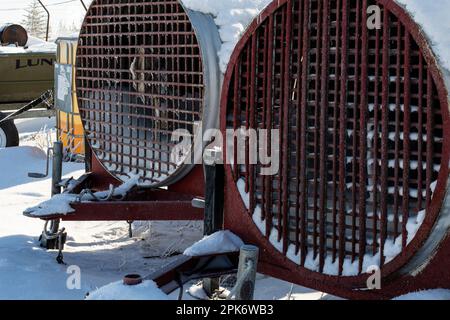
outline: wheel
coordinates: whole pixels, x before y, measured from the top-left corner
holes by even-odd
[[[0,148],[13,147],[18,146],[19,144],[19,136],[18,131],[12,119],[3,123],[0,126]],[[5,119],[6,115],[0,112],[0,120]]]

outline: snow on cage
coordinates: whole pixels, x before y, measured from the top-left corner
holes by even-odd
[[[34,207],[29,208],[25,211],[25,215],[36,217],[46,217],[54,215],[66,215],[75,211],[72,207],[71,204],[79,202],[104,201],[116,198],[123,198],[135,187],[139,185],[140,178],[136,175],[131,177],[128,181],[117,187],[110,186],[109,191],[99,191],[94,193],[74,194],[68,193],[56,194],[50,199]]]
[[[219,29],[222,44],[218,54],[220,61],[220,69],[224,74],[234,48],[242,35],[245,31],[251,22],[272,0],[182,0],[183,5],[192,10],[202,12],[214,16],[215,22]]]
[[[276,176],[261,176],[262,165],[230,165],[230,172],[236,184],[233,193],[240,196],[257,229],[276,250],[303,268],[327,275],[356,276],[366,273],[371,266],[395,269],[407,260],[427,237],[441,210],[448,178],[448,110],[447,89],[438,63],[419,26],[412,21],[402,8],[393,2],[378,0],[321,1],[317,0],[273,1],[251,25],[234,51],[226,73],[221,103],[222,129],[250,128],[257,129],[279,129],[281,139],[278,151],[280,170]],[[377,4],[381,9],[381,29],[367,29],[367,6]],[[234,218],[229,221],[241,221],[233,211]],[[251,149],[247,144],[247,158]]]

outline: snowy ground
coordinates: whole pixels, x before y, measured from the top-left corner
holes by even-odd
[[[163,259],[145,259],[142,250],[144,246],[142,241],[127,238],[128,226],[125,222],[103,223],[63,223],[69,233],[69,238],[65,252],[65,260],[68,265],[76,265],[81,268],[82,290],[70,290],[66,289],[67,267],[55,263],[56,252],[47,252],[38,247],[37,240],[43,226],[43,221],[26,218],[21,214],[25,209],[49,198],[50,194],[50,179],[34,180],[27,177],[28,172],[45,172],[45,153],[33,144],[42,145],[47,139],[47,134],[40,134],[33,136],[44,124],[50,128],[55,125],[50,121],[19,121],[18,126],[20,131],[23,147],[0,150],[0,212],[1,216],[0,229],[0,299],[83,299],[87,292],[104,285],[122,278],[124,274],[150,271],[161,265]],[[83,173],[83,164],[64,164],[64,172],[65,176],[78,176]]]
[[[20,133],[21,147],[0,150],[0,299],[85,299],[87,293],[91,293],[90,298],[107,299],[178,299],[178,290],[167,297],[161,294],[151,281],[136,287],[124,287],[120,281],[124,275],[134,273],[146,275],[176,259],[175,252],[181,252],[202,237],[201,224],[185,223],[156,223],[140,222],[134,224],[134,238],[128,238],[128,225],[124,222],[64,222],[63,226],[67,229],[69,236],[64,253],[64,258],[67,266],[58,265],[55,260],[57,252],[44,250],[37,244],[44,222],[24,217],[21,212],[50,198],[50,179],[35,180],[28,178],[28,172],[45,172],[46,155],[44,151],[55,137],[50,133],[54,125],[54,119],[42,120],[20,120],[16,122]],[[258,274],[255,295],[258,300],[284,299],[303,300],[338,299],[335,297]],[[435,290],[411,294],[398,298],[405,300],[450,299],[450,290]],[[68,266],[79,266],[81,272],[81,289],[71,290],[67,288]],[[83,173],[83,164],[64,163],[64,175],[77,177]],[[183,300],[193,300],[187,291],[195,292],[196,286],[186,285]]]
[[[44,250],[37,244],[44,222],[24,217],[21,213],[26,209],[48,199],[50,195],[50,179],[35,180],[28,178],[28,172],[44,172],[46,156],[43,150],[55,138],[47,133],[54,125],[54,119],[43,120],[20,120],[16,122],[19,129],[21,140],[21,147],[0,150],[0,299],[84,299],[87,293],[121,279],[125,274],[136,273],[146,275],[177,258],[175,257],[155,258],[155,256],[169,255],[175,251],[181,251],[201,237],[199,225],[185,223],[176,225],[154,224],[150,227],[145,223],[135,224],[137,237],[132,239],[128,238],[128,225],[124,222],[64,222],[63,226],[67,229],[69,237],[64,254],[64,259],[67,265],[75,265],[81,268],[81,290],[68,290],[66,284],[68,277],[67,266],[58,265],[55,260],[57,252]],[[330,297],[315,291],[296,286],[291,289],[291,284],[262,276],[258,276],[256,299],[285,299],[292,290],[291,299],[321,299]],[[64,166],[64,175],[77,177],[83,173],[83,164],[67,163]],[[176,291],[169,299],[176,299],[178,294]],[[190,295],[184,294],[185,299],[190,299]],[[172,232],[166,232],[170,227]]]

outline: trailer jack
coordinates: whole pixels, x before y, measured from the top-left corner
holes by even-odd
[[[60,229],[55,232],[54,228],[59,226],[59,221],[53,220],[49,220],[45,222],[45,223],[43,232],[39,238],[40,246],[48,250],[58,250],[58,255],[56,261],[60,264],[65,264],[63,260],[63,254],[64,246],[66,242],[67,238],[67,233],[64,228]],[[50,222],[50,228],[47,227]]]
[[[64,264],[62,252],[67,238],[67,233],[65,232],[65,228],[59,229],[60,219],[54,219],[50,220],[46,220],[42,234],[39,238],[40,246],[49,250],[59,250],[58,256],[56,260],[60,264]],[[32,178],[39,179],[47,177],[49,173],[50,154],[53,153],[52,162],[53,162],[52,169],[52,186],[51,190],[52,196],[61,193],[62,179],[63,146],[61,142],[55,142],[53,147],[48,149],[47,155],[46,170],[46,174],[36,173],[29,173],[28,176]]]

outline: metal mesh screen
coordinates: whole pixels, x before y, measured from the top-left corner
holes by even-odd
[[[107,170],[120,179],[125,180],[131,175],[139,175],[146,185],[161,185],[170,177],[176,174],[182,161],[174,161],[170,156],[175,143],[171,141],[173,130],[185,129],[194,134],[194,122],[202,120],[204,89],[201,56],[195,33],[186,13],[177,0],[95,0],[88,12],[81,30],[77,56],[77,91],[80,110],[87,136],[94,153]]]
[[[366,271],[367,265],[375,263],[383,266],[405,250],[424,218],[432,213],[431,206],[441,166],[444,139],[443,130],[442,105],[429,67],[420,48],[405,25],[386,7],[381,6],[381,29],[367,29],[367,7],[379,2],[366,0],[292,0],[285,3],[260,23],[229,68],[229,88],[226,109],[226,128],[279,129],[281,141],[276,155],[280,160],[280,172],[274,176],[261,176],[262,166],[248,163],[250,146],[246,145],[246,165],[232,165],[235,182],[245,182],[245,191],[240,190],[243,197],[249,197],[248,208],[260,229],[280,251],[302,266],[330,275],[357,275]]]

